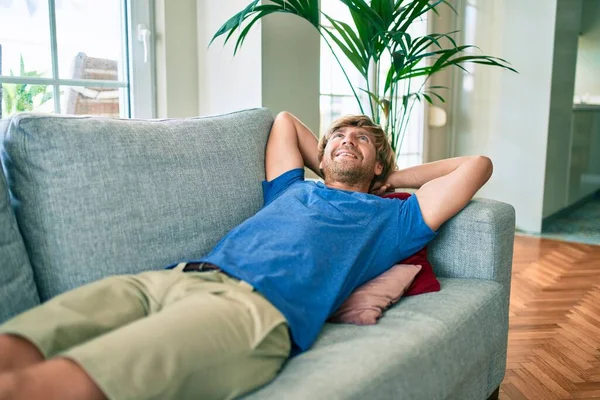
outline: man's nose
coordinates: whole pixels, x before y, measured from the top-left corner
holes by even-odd
[[[343,138],[342,143],[344,145],[350,145],[355,146],[355,140],[353,136],[352,135],[348,135]]]

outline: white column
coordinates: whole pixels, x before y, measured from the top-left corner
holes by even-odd
[[[319,98],[320,52],[320,41],[318,32],[310,23],[296,16],[279,14],[271,16],[264,19],[262,27],[262,80],[263,106],[269,108],[275,113],[282,111],[290,111],[305,123],[315,134],[319,134],[320,114]]]
[[[199,104],[198,85],[198,43],[196,9],[196,0],[181,0],[175,1],[155,0],[156,54],[157,114],[159,118],[169,117],[171,118],[197,116]]]
[[[571,146],[571,136],[573,113],[573,104],[579,33],[580,34],[582,5],[581,0],[558,0],[554,39],[554,52],[552,66],[552,74],[550,112],[544,191],[543,212],[544,218],[564,208],[568,205],[568,194]]]
[[[197,0],[198,10],[199,110],[200,115],[215,114],[255,107],[267,107],[275,114],[286,109],[296,115],[314,131],[318,132],[319,120],[319,34],[309,23],[294,16],[276,14],[265,17],[252,28],[242,46],[234,58],[233,51],[238,34],[234,34],[230,42],[223,48],[223,38],[218,39],[207,49],[208,44],[215,33],[224,22],[248,5],[249,0],[229,0],[225,1]]]
[[[544,187],[550,108],[555,27],[557,0],[528,0],[468,1],[474,6],[466,11],[467,1],[461,0],[458,10],[461,23],[458,29],[469,35],[484,53],[504,58],[512,63],[518,74],[487,66],[475,65],[472,74],[457,73],[452,88],[455,95],[451,127],[454,142],[449,154],[457,156],[461,155],[482,154],[491,157],[494,163],[494,176],[477,195],[513,204],[516,210],[517,227],[525,231],[540,232],[543,213]]]

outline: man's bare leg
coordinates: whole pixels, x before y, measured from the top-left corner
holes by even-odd
[[[34,399],[57,400],[107,400],[99,388],[81,367],[71,360],[59,357],[25,368],[6,373],[0,375],[0,400],[25,400]]]
[[[6,372],[31,366],[44,361],[44,357],[36,347],[32,343],[25,339],[18,336],[4,334],[6,335],[0,335],[0,374]]]

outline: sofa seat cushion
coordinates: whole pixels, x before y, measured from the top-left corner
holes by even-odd
[[[250,399],[313,399],[393,399],[429,400],[446,398],[459,388],[465,376],[475,373],[474,369],[488,364],[488,359],[501,339],[503,329],[498,326],[498,316],[502,314],[503,301],[501,285],[493,281],[451,278],[440,278],[441,291],[403,299],[388,310],[383,318],[375,325],[364,326],[327,324],[312,349],[288,361],[278,377],[270,384],[246,396]],[[481,392],[485,394],[487,382],[481,381]]]

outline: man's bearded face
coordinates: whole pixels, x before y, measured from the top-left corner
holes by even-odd
[[[383,169],[381,163],[377,161],[376,154],[376,149],[371,135],[362,129],[357,127],[346,127],[332,133],[326,145],[320,167],[322,169],[327,181],[334,181],[344,183],[350,185],[355,185],[363,183],[370,183],[375,176],[381,174]]]

